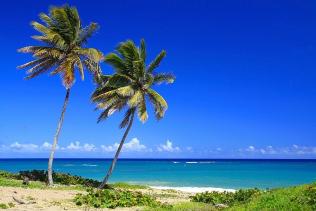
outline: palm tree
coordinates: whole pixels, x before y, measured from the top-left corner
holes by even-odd
[[[64,117],[69,98],[71,88],[75,80],[75,70],[79,71],[82,81],[84,78],[84,68],[90,71],[96,76],[100,74],[99,62],[102,57],[102,53],[94,48],[87,48],[83,47],[87,41],[93,34],[97,30],[98,26],[96,23],[91,23],[86,27],[82,27],[77,8],[66,5],[61,7],[51,7],[49,11],[49,15],[42,13],[39,16],[44,25],[34,21],[30,24],[42,35],[33,36],[32,38],[42,43],[42,45],[24,47],[18,50],[20,52],[33,54],[34,60],[20,66],[17,68],[28,68],[26,79],[31,79],[43,73],[50,71],[51,76],[52,75],[60,74],[64,85],[66,89],[66,94],[60,117],[51,150],[48,165],[48,184],[53,186],[52,169],[53,159]]]
[[[141,44],[139,48],[130,40],[125,41],[127,42],[120,43],[115,52],[105,56],[105,62],[113,67],[116,72],[111,76],[102,76],[102,81],[92,95],[92,99],[102,111],[97,122],[107,119],[113,112],[126,109],[125,116],[120,124],[120,128],[126,128],[123,136],[115,155],[110,167],[104,179],[99,188],[104,188],[108,181],[112,173],[125,140],[132,126],[134,118],[136,112],[140,121],[144,122],[148,119],[147,108],[147,98],[153,104],[155,111],[155,115],[158,120],[162,118],[167,108],[167,103],[164,98],[153,89],[153,86],[164,82],[169,83],[173,83],[175,78],[172,74],[159,73],[155,73],[155,70],[167,53],[163,50],[146,68],[146,52],[145,41],[141,39]]]

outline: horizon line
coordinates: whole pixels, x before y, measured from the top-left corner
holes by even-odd
[[[117,160],[316,160],[316,158],[120,158]],[[72,158],[67,157],[63,158],[54,158],[57,159],[92,159],[107,160],[111,160],[114,158],[93,158],[89,157],[81,158],[76,157]],[[4,160],[23,159],[44,159],[48,160],[49,159],[44,157],[40,157],[38,158],[0,158],[0,160]]]

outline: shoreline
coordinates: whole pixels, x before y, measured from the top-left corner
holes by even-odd
[[[213,187],[180,187],[162,186],[149,186],[150,188],[160,190],[172,190],[179,191],[187,193],[192,193],[192,194],[196,193],[200,193],[208,191],[209,192],[236,192],[236,190],[234,189],[217,188]]]

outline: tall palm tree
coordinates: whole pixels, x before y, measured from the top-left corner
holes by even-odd
[[[167,108],[167,103],[164,98],[153,89],[153,86],[164,82],[169,83],[173,83],[175,78],[172,74],[156,73],[155,70],[166,55],[166,51],[161,51],[159,55],[146,67],[146,52],[145,41],[141,39],[141,44],[139,48],[130,40],[125,41],[127,42],[120,43],[115,52],[105,56],[105,62],[113,67],[116,72],[111,76],[102,76],[103,83],[99,83],[99,85],[93,94],[92,99],[102,111],[101,115],[99,117],[98,122],[106,119],[114,112],[126,109],[125,116],[120,124],[120,128],[126,128],[126,129],[120,143],[110,167],[104,179],[99,188],[104,188],[108,181],[112,173],[125,140],[132,126],[135,114],[137,112],[138,117],[143,123],[148,119],[147,108],[147,98],[153,104],[155,111],[155,115],[158,120],[162,118]]]
[[[48,14],[41,13],[39,16],[44,25],[38,22],[33,21],[31,24],[41,35],[33,36],[32,38],[42,43],[41,45],[24,47],[18,50],[20,52],[33,54],[34,60],[20,66],[17,68],[28,68],[26,79],[31,79],[43,73],[50,71],[51,75],[59,74],[66,89],[66,94],[60,118],[58,124],[51,150],[48,165],[48,184],[53,186],[52,169],[53,159],[64,117],[69,98],[71,88],[75,80],[75,70],[79,71],[82,81],[84,78],[84,68],[90,71],[96,76],[100,74],[99,63],[102,57],[102,53],[96,49],[92,48],[85,48],[84,46],[87,41],[93,34],[97,30],[98,26],[96,23],[90,23],[87,27],[82,27],[77,8],[66,5],[61,7],[51,7]]]

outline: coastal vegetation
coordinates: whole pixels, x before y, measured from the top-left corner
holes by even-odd
[[[208,192],[198,193],[195,195],[191,197],[193,202],[201,202],[211,204],[213,205],[222,204],[229,206],[230,206],[237,203],[244,203],[261,194],[262,190],[261,192],[260,190],[255,188],[256,189],[241,189],[235,192],[225,192],[227,191],[221,192]]]
[[[35,171],[26,172],[12,173],[0,171],[0,188],[11,187],[23,188],[27,190],[39,190],[70,191],[74,190],[78,191],[73,196],[67,203],[72,206],[100,208],[135,207],[139,210],[156,211],[170,211],[183,210],[199,211],[203,210],[214,211],[222,210],[233,211],[262,210],[272,211],[277,210],[281,211],[296,210],[300,210],[311,211],[316,209],[316,183],[309,184],[285,188],[280,188],[267,190],[251,189],[239,190],[235,192],[208,192],[184,195],[179,191],[173,191],[177,199],[166,191],[157,194],[154,189],[149,187],[122,183],[115,184],[111,184],[105,189],[101,190],[87,185],[83,182],[84,178],[67,174],[60,174],[61,177],[68,179],[53,187],[48,187],[41,181],[43,177],[42,173],[46,171]],[[12,207],[15,209],[20,205],[13,201],[7,202],[3,202],[0,198],[1,209],[8,209]],[[28,185],[23,184],[23,175],[35,174],[42,175],[38,178],[33,177]],[[54,206],[64,206],[65,201],[54,201]],[[36,203],[36,199],[32,199],[32,203]],[[59,180],[55,179],[56,183]],[[39,181],[32,181],[36,179]],[[31,196],[25,198],[31,198]]]
[[[153,86],[163,83],[173,83],[175,78],[172,74],[164,73],[157,73],[156,69],[166,55],[166,53],[163,49],[152,62],[146,67],[146,48],[145,41],[141,39],[140,47],[137,47],[133,41],[128,40],[119,44],[116,50],[116,52],[106,55],[104,61],[114,68],[115,72],[112,76],[103,75],[98,83],[98,87],[93,94],[92,99],[97,105],[98,109],[103,110],[98,119],[98,122],[107,119],[112,113],[125,109],[125,115],[119,126],[121,128],[126,128],[117,150],[108,171],[99,188],[103,188],[107,183],[113,171],[127,136],[133,124],[135,114],[136,112],[141,122],[146,122],[148,118],[147,105],[147,98],[152,105],[153,105],[156,119],[159,120],[163,118],[168,106],[166,100],[157,92],[153,88]]]
[[[80,206],[83,205],[88,205],[95,208],[109,208],[124,207],[143,206],[154,207],[154,208],[167,206],[158,201],[153,197],[148,194],[144,194],[138,191],[121,190],[111,189],[102,189],[104,190],[96,189],[88,189],[87,194],[78,194],[74,200],[76,204]]]
[[[66,89],[66,93],[60,117],[52,146],[48,164],[48,184],[53,186],[52,168],[54,155],[58,141],[59,135],[63,124],[65,112],[68,104],[71,88],[75,80],[75,71],[79,71],[82,81],[84,78],[84,68],[91,72],[94,76],[98,76],[100,73],[99,63],[102,57],[102,53],[98,50],[94,48],[88,48],[84,47],[88,40],[98,28],[97,23],[91,23],[87,26],[83,28],[77,9],[74,7],[70,7],[68,5],[61,7],[51,7],[48,15],[44,13],[40,13],[39,17],[44,24],[34,21],[31,24],[35,30],[36,30],[42,34],[31,37],[42,44],[41,45],[33,46],[27,46],[19,49],[18,51],[24,53],[31,53],[35,59],[17,67],[21,69],[27,68],[27,75],[26,79],[31,79],[39,75],[51,71],[50,75],[60,75],[62,79],[63,84]]]

